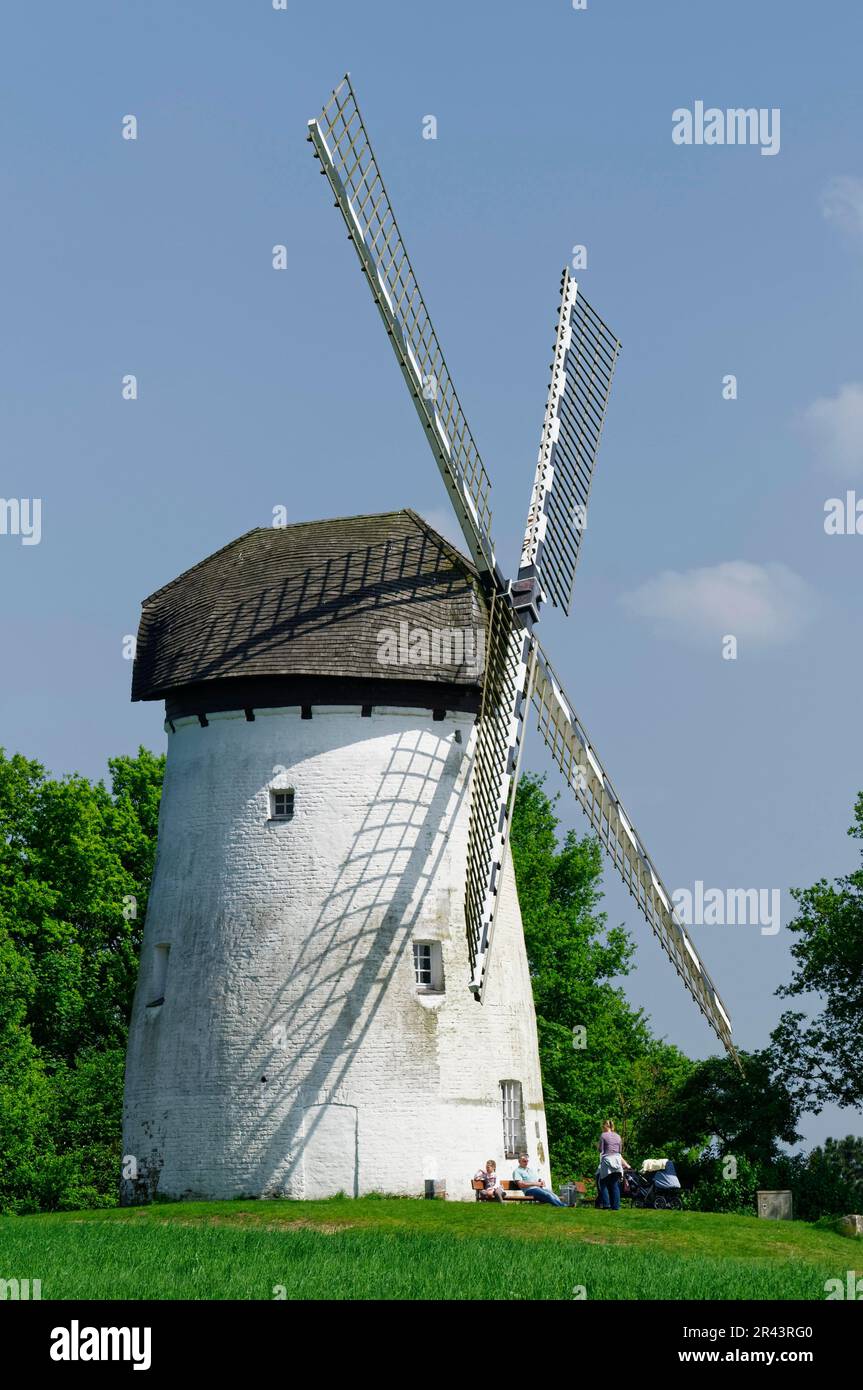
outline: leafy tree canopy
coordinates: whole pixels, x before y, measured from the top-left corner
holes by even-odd
[[[801,1011],[785,1011],[772,1037],[774,1063],[777,1071],[804,1107],[818,1112],[826,1101],[849,1107],[863,1106],[863,863],[859,868],[831,884],[823,879],[809,889],[792,891],[801,911],[788,929],[798,937],[791,949],[796,963],[791,982],[777,991],[781,997],[792,998],[814,993],[821,996],[822,1009],[814,1018]],[[847,834],[863,842],[863,792],[856,800],[855,820]]]
[[[710,1151],[721,1156],[729,1155],[758,1164],[770,1163],[782,1154],[782,1146],[795,1143],[800,1137],[796,1129],[800,1108],[786,1088],[775,1081],[769,1050],[756,1053],[740,1053],[742,1072],[729,1056],[716,1056],[691,1064],[688,1073],[658,1102],[645,1124],[645,1131],[655,1148],[667,1148],[678,1154],[684,1151]]]
[[[113,1202],[117,1184],[124,1049],[154,854],[164,760],[140,748],[138,756],[110,759],[111,788],[76,775],[52,780],[39,763],[0,751],[0,1210],[36,1210]]]

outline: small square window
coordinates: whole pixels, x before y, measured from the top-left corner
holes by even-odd
[[[441,944],[434,942],[414,942],[413,947],[413,957],[415,980],[418,992],[439,993],[444,990]]]
[[[270,795],[271,801],[271,818],[275,820],[290,820],[293,816],[295,795],[293,787],[287,789],[273,790]]]

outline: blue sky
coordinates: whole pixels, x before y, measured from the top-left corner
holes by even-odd
[[[623,341],[570,616],[545,618],[542,638],[668,885],[781,888],[783,923],[793,914],[787,889],[854,868],[858,849],[844,836],[862,780],[858,694],[863,676],[858,612],[863,536],[824,534],[824,501],[863,486],[861,47],[863,17],[847,4],[589,1],[586,11],[555,3],[315,4],[274,11],[270,0],[112,3],[18,5],[4,15],[2,114],[2,497],[42,499],[41,543],[0,534],[0,742],[62,771],[103,775],[108,755],[163,745],[160,708],[130,704],[123,636],[135,632],[142,597],[284,504],[293,521],[410,506],[452,531],[446,497],[304,128],[346,68],[350,70],[424,294],[493,484],[496,546],[506,570],[516,567],[541,426],[561,270],[577,243],[589,249],[580,287]],[[692,932],[731,1010],[741,1046],[763,1046],[781,1008],[772,991],[790,975],[789,933],[704,925]],[[697,1056],[713,1050],[712,1037],[609,873],[605,906],[644,946],[627,988],[663,1034]],[[672,111],[704,104],[781,110],[781,149],[673,144]],[[863,1130],[861,1115],[840,1111],[805,1121],[807,1138]],[[738,660],[722,660],[723,634],[738,635]],[[124,374],[138,376],[138,400],[121,399]],[[271,269],[275,243],[287,245],[287,270]],[[138,119],[138,140],[121,139],[122,118]],[[422,139],[423,117],[437,117],[437,140]],[[721,395],[726,374],[737,376],[737,400]],[[526,765],[544,767],[535,739]]]

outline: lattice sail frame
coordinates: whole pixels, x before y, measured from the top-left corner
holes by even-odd
[[[490,483],[456,393],[409,260],[348,76],[344,77],[317,119],[309,122],[309,139],[331,186],[454,507],[469,550],[492,598],[481,711],[478,721],[473,765],[465,911],[473,991],[482,1000],[529,705],[532,698],[545,742],[647,920],[705,1017],[734,1058],[730,1021],[714,985],[672,909],[669,896],[532,631],[539,609],[530,592],[569,610],[589,493],[619,342],[585,300],[568,270],[564,270],[552,374],[519,574],[522,583],[508,595],[491,540]]]
[[[536,574],[543,596],[569,612],[582,535],[586,525],[589,494],[620,342],[579,292],[577,283],[566,267],[563,271],[552,372],[519,573],[520,579]]]
[[[494,595],[489,616],[481,707],[477,721],[472,773],[466,883],[465,914],[471,973],[470,988],[481,1003],[483,998],[516,789],[533,674],[535,644],[529,631],[521,624],[504,595]]]
[[[464,414],[410,262],[350,81],[347,74],[317,118],[308,123],[310,141],[329,181],[391,341],[439,469],[447,487],[469,550],[480,572],[491,575],[499,587],[503,579],[497,567],[491,535],[490,482]]]
[[[657,939],[713,1030],[732,1057],[736,1059],[730,1018],[711,978],[671,904],[671,898],[599,760],[595,750],[542,649],[537,645],[532,695],[541,734],[556,763]]]

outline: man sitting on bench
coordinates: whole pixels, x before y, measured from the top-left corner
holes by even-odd
[[[538,1174],[529,1165],[529,1155],[523,1152],[519,1157],[519,1166],[513,1171],[512,1180],[512,1186],[523,1191],[534,1200],[559,1207],[566,1205],[552,1191],[544,1186]]]

